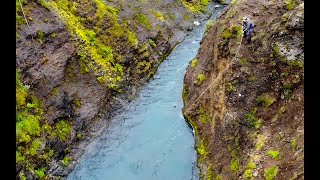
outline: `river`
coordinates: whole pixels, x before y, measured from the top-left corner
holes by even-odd
[[[138,96],[127,107],[121,114],[112,119],[111,123],[98,139],[88,147],[76,166],[66,179],[70,180],[143,180],[180,180],[199,179],[198,171],[196,165],[196,152],[194,148],[194,141],[193,132],[185,121],[181,110],[183,106],[182,95],[183,79],[188,62],[196,56],[205,28],[206,20],[197,26],[186,36],[182,42],[175,47],[158,68],[157,72],[149,83],[142,87]],[[222,6],[213,11],[212,19],[214,19],[221,10]]]

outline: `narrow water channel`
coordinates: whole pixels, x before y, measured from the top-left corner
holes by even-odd
[[[192,130],[185,121],[182,115],[182,110],[183,105],[182,96],[183,79],[187,65],[196,56],[205,28],[206,22],[201,22],[179,45],[178,44],[159,67],[157,72],[149,83],[141,89],[137,98],[131,102],[124,112],[114,118],[109,126],[97,140],[86,151],[75,168],[68,176],[67,180],[156,180],[183,180],[198,179],[196,163],[196,153],[194,147],[194,139]],[[211,19],[215,18],[222,8],[220,7],[214,9]]]

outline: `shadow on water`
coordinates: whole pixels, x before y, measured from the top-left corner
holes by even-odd
[[[99,138],[89,145],[75,168],[68,176],[67,180],[104,180],[108,179],[117,180],[127,179],[134,180],[139,180],[144,179],[153,180],[179,180],[198,179],[198,171],[196,167],[196,153],[194,149],[194,139],[192,130],[185,121],[181,111],[183,104],[181,95],[182,91],[184,74],[190,60],[196,56],[205,27],[205,22],[200,22],[181,43],[177,45],[159,67],[157,72],[154,77],[146,86],[142,87],[137,98],[126,107],[124,112],[114,118]],[[223,7],[218,7],[214,12],[211,18],[215,18]]]

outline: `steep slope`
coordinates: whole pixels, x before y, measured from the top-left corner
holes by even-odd
[[[247,0],[233,0],[228,8],[210,27],[203,39],[197,56],[189,64],[184,81],[183,97],[185,105],[183,111],[186,118],[195,130],[196,138],[195,142],[198,156],[198,166],[201,172],[201,179],[304,179],[304,43],[304,2],[300,0],[279,0],[269,1]],[[250,16],[256,26],[253,35],[251,44],[247,44],[242,40],[241,21],[243,16]]]
[[[54,179],[65,176],[75,165],[77,160],[90,140],[99,134],[107,124],[108,120],[132,99],[141,85],[151,78],[160,63],[170,51],[193,26],[195,18],[204,18],[205,14],[199,14],[194,12],[202,12],[208,1],[195,11],[192,8],[195,3],[189,2],[187,7],[177,0],[154,1],[136,0],[121,0],[113,1],[91,0],[16,0],[16,98],[16,165],[17,179]]]

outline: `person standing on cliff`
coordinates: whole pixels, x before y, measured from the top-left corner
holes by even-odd
[[[251,43],[251,34],[253,30],[254,26],[252,22],[249,17],[243,17],[243,21],[241,22],[243,22],[242,27],[243,27],[244,37],[246,37],[247,43]]]

